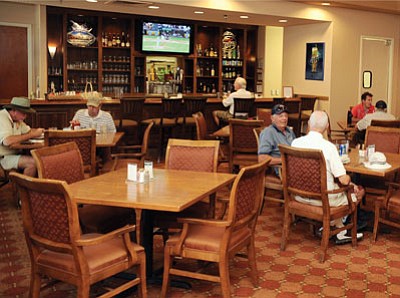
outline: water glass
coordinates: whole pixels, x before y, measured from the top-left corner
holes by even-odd
[[[144,161],[144,169],[149,175],[149,180],[154,179],[153,162],[151,161]]]

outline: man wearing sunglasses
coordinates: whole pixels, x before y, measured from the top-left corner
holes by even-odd
[[[258,153],[260,162],[264,160],[269,156],[273,158],[271,159],[270,165],[281,165],[281,155],[278,146],[280,144],[291,145],[292,142],[296,137],[292,129],[287,126],[288,122],[288,111],[285,105],[279,104],[273,107],[271,112],[272,116],[271,115],[272,124],[266,128],[261,132],[260,137]],[[278,170],[276,169],[275,173],[278,175]]]

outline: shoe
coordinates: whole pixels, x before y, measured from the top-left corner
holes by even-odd
[[[368,221],[364,219],[358,218],[357,223],[357,231],[359,232],[365,229],[368,225]],[[345,226],[351,222],[351,217],[349,216],[345,216],[342,221]]]
[[[352,242],[352,238],[351,236],[347,236],[346,233],[348,231],[343,231],[339,233],[335,236],[335,243],[339,245],[344,244],[351,242]],[[357,241],[361,240],[363,237],[363,233],[357,233]]]

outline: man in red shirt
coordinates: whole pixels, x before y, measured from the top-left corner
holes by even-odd
[[[353,122],[355,122],[363,118],[367,114],[375,112],[375,108],[372,104],[372,99],[373,95],[368,92],[366,92],[362,94],[361,99],[361,103],[356,105],[352,109]]]

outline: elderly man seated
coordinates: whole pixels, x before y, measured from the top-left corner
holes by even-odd
[[[328,115],[323,111],[316,111],[311,114],[309,121],[309,133],[305,136],[295,139],[292,143],[292,147],[315,149],[321,149],[326,162],[327,178],[327,184],[328,190],[338,189],[339,187],[335,180],[336,178],[343,185],[354,184],[354,193],[352,193],[352,199],[354,202],[361,199],[364,196],[365,192],[363,188],[352,183],[349,175],[347,175],[336,146],[332,143],[324,139],[323,136],[328,127]],[[345,193],[341,193],[337,194],[329,194],[329,204],[332,206],[339,206],[348,204],[347,198]],[[336,243],[339,244],[351,242],[351,237],[346,235],[346,231],[345,230],[336,235]],[[296,195],[295,199],[302,202],[314,205],[317,204],[322,205],[321,201],[314,200],[297,196]],[[343,227],[342,219],[330,223],[332,226]],[[363,237],[363,233],[357,233],[357,239],[361,239]]]

